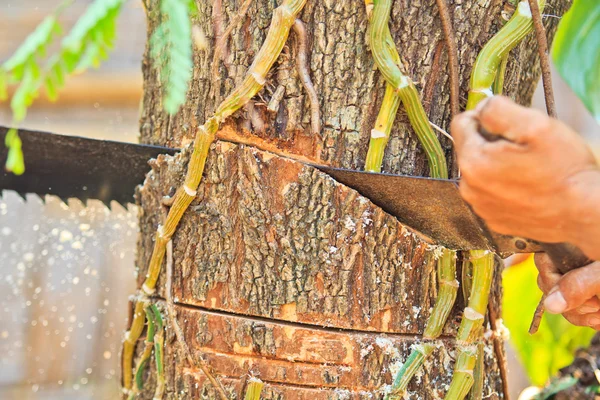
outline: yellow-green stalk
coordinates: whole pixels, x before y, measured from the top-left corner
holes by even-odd
[[[473,369],[477,360],[477,346],[472,345],[479,338],[487,305],[493,273],[494,259],[494,254],[483,250],[470,251],[470,260],[473,266],[473,274],[469,304],[465,310],[457,338],[457,346],[459,354],[449,392],[446,397],[447,400],[463,400],[473,384]],[[521,0],[511,18],[500,30],[484,47],[477,58],[472,71],[470,82],[470,89],[467,102],[467,110],[472,110],[484,99],[502,92],[507,59],[509,52],[523,40],[533,29],[532,13],[527,0]],[[545,0],[538,1],[541,12],[544,8]]]
[[[390,88],[385,91],[390,94],[384,100],[376,128],[381,126],[381,130],[375,128],[372,132],[369,152],[374,153],[367,156],[368,164],[366,169],[375,171],[380,170],[382,164],[377,165],[376,161],[383,158],[382,153],[389,138],[389,133],[395,114],[394,105],[397,101],[390,91],[394,92],[400,99],[406,109],[410,123],[416,133],[429,161],[430,176],[444,179],[448,177],[447,165],[444,153],[439,141],[431,126],[420,99],[419,94],[412,80],[401,71],[401,60],[395,45],[389,29],[389,22],[392,0],[366,0],[367,13],[370,17],[369,34],[369,42],[375,62]]]
[[[473,385],[473,370],[477,360],[477,341],[481,338],[481,334],[494,272],[494,253],[484,250],[471,250],[470,255],[470,261],[473,265],[473,274],[472,287],[467,306],[464,311],[456,342],[458,356],[449,390],[445,398],[447,400],[463,400]]]
[[[150,309],[154,315],[156,326],[156,333],[154,339],[154,346],[155,362],[157,374],[155,393],[153,399],[154,400],[161,400],[164,394],[165,388],[164,359],[164,326],[161,314],[157,307],[153,304]]]
[[[175,232],[179,222],[189,205],[196,196],[196,192],[203,174],[204,166],[210,146],[221,123],[228,117],[244,105],[261,90],[265,83],[267,75],[283,49],[291,28],[297,16],[304,6],[307,0],[284,0],[282,4],[273,11],[272,21],[262,46],[249,69],[243,82],[220,104],[211,118],[198,128],[194,141],[193,150],[189,163],[184,183],[176,192],[164,225],[158,227],[155,238],[155,242],[145,281],[142,286],[143,292],[148,295],[153,295],[165,254],[167,244]],[[124,377],[123,381],[125,390],[131,389],[131,365],[135,344],[141,335],[141,331],[131,329],[126,335],[123,352]],[[144,325],[143,305],[141,309],[137,305],[132,326]]]
[[[123,345],[122,362],[123,387],[127,392],[132,388],[133,366],[133,357],[137,341],[143,331],[145,323],[145,308],[148,302],[142,299],[138,299],[135,305],[132,323],[130,329],[125,333],[125,337]]]
[[[390,391],[385,395],[385,400],[399,400],[403,398],[409,383],[412,378],[421,367],[424,362],[431,354],[435,348],[434,344],[424,343],[422,344],[414,345],[412,349],[411,353],[396,375]]]
[[[245,400],[260,400],[260,395],[262,390],[264,386],[264,383],[260,380],[256,378],[252,377],[254,378],[250,378],[245,394]]]
[[[533,23],[531,10],[527,0],[522,0],[519,3],[513,15],[510,19],[491,40],[487,43],[479,54],[473,67],[470,82],[470,89],[467,104],[467,110],[474,109],[479,102],[484,99],[493,95],[494,91],[493,85],[503,60],[507,57],[509,52],[521,42],[533,29]],[[546,1],[544,0],[538,0],[540,11],[543,11]]]
[[[402,62],[393,40],[389,27],[389,20],[392,0],[364,0],[369,21],[368,36],[375,63],[387,82],[384,98],[376,120],[375,127],[372,131],[364,170],[380,173],[385,149],[400,102],[402,102],[407,112],[409,120],[423,147],[428,158],[431,177],[444,179],[448,178],[447,162],[440,143],[432,128],[421,102],[418,91],[410,78],[403,74],[401,68]],[[437,270],[440,287],[439,295],[426,328],[425,337],[430,340],[439,337],[453,306],[458,288],[456,277],[456,253],[445,248],[438,262]],[[425,359],[432,353],[434,346],[430,344],[424,344],[415,347],[395,377],[391,391],[385,398],[392,399],[399,398],[414,375],[422,365]]]
[[[469,400],[482,400],[483,396],[483,387],[485,374],[484,361],[484,344],[481,340],[477,345],[477,350],[476,363],[474,368],[473,377],[473,384],[469,394]]]
[[[143,379],[145,370],[148,364],[154,348],[154,337],[156,329],[155,317],[150,307],[146,307],[145,312],[146,313],[147,329],[144,351],[143,352],[139,359],[135,374],[135,381],[129,396],[130,400],[134,399],[143,389]]]
[[[439,337],[455,302],[459,286],[459,283],[456,278],[456,252],[448,249],[444,249],[442,255],[438,260],[437,266],[438,286],[438,295],[431,315],[428,320],[424,333],[424,339],[435,339]]]

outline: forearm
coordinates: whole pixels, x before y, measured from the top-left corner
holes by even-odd
[[[570,195],[573,214],[568,217],[571,222],[568,228],[568,232],[569,242],[578,246],[591,258],[595,260],[600,260],[600,167],[585,172],[581,172],[572,178]]]

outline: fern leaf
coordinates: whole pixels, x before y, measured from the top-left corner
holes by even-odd
[[[91,67],[96,67],[108,57],[108,53],[112,49],[116,35],[116,21],[125,0],[95,0],[86,10],[69,33],[63,40],[61,44],[61,51],[57,56],[52,58],[47,67],[47,72],[43,84],[50,98],[55,100],[59,90],[64,84],[66,76],[73,73],[80,73]]]
[[[161,0],[160,7],[164,20],[157,28],[153,34],[150,41],[151,53],[158,69],[163,90],[163,107],[170,114],[175,114],[185,101],[192,74],[193,63],[192,58],[192,43],[190,13],[190,0]]]
[[[55,34],[59,34],[61,30],[60,26],[54,14],[45,18],[25,40],[23,43],[15,52],[2,66],[5,71],[10,74],[12,79],[16,81],[22,79],[27,69],[33,64],[37,64],[37,57],[43,56],[46,48],[53,38]]]
[[[20,122],[25,118],[27,110],[37,96],[39,91],[41,74],[40,70],[37,64],[33,64],[28,68],[26,69],[23,77],[11,100],[11,108],[13,112],[13,120],[16,122]]]

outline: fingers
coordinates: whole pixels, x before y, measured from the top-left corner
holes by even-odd
[[[547,311],[555,314],[562,313],[573,310],[583,305],[588,300],[600,293],[600,262],[595,262],[587,266],[571,271],[560,278],[558,282],[549,292],[544,304]]]
[[[587,314],[579,314],[573,311],[562,314],[568,321],[574,325],[579,326],[586,326],[598,330],[600,329],[600,312],[598,312]]]
[[[481,102],[475,110],[477,114],[482,127],[492,133],[500,135],[513,142],[523,144],[530,142],[543,134],[543,132],[549,130],[551,122],[545,114],[539,111],[520,106],[508,98],[503,96],[494,96]]]
[[[450,130],[454,139],[455,145],[458,148],[463,148],[466,142],[474,140],[480,144],[485,142],[485,140],[478,132],[479,123],[477,117],[477,113],[474,111],[467,111],[456,116],[451,122]]]

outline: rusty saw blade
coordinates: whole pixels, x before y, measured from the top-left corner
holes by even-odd
[[[19,177],[2,171],[0,178],[0,190],[12,190],[22,194],[35,193],[41,196],[52,194],[64,199],[77,198],[81,200],[98,199],[107,204],[114,200],[122,204],[133,202],[135,187],[142,183],[149,168],[148,161],[160,154],[176,154],[177,149],[46,133],[27,130],[19,130],[26,162],[26,172]],[[347,170],[312,164],[339,182],[356,190],[408,226],[430,237],[436,242],[453,249],[489,249],[499,253],[532,252],[541,251],[537,243],[521,238],[507,236],[489,232],[483,223],[462,199],[458,191],[457,181]],[[5,165],[6,149],[0,151],[0,164]],[[2,141],[8,129],[0,126],[0,137]]]

